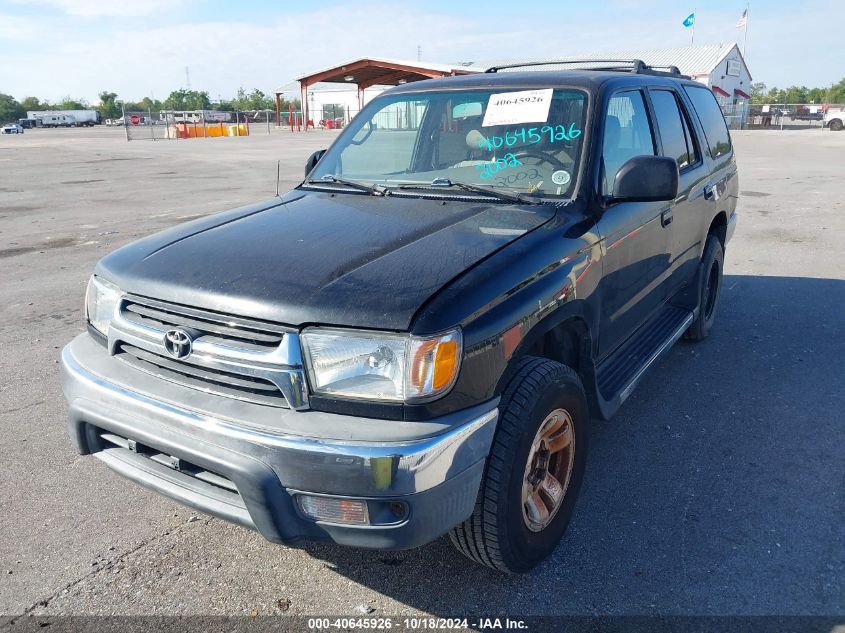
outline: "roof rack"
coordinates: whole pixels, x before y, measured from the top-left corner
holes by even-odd
[[[486,69],[485,73],[495,73],[501,70],[536,66],[582,64],[590,64],[591,67],[574,70],[607,71],[630,72],[636,74],[661,75],[685,78],[689,78],[682,74],[677,66],[671,65],[667,66],[649,65],[639,59],[588,59],[574,60],[568,59],[566,60],[556,60],[525,62],[494,66]],[[592,66],[592,64],[608,64],[606,65]]]

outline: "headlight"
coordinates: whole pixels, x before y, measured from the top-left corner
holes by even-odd
[[[423,338],[400,334],[321,328],[311,328],[303,332],[302,337],[312,392],[341,397],[398,402],[430,397],[443,393],[451,387],[457,376],[460,364],[462,345],[460,331],[456,330],[436,337]]]
[[[110,322],[113,316],[120,294],[119,289],[114,285],[96,276],[92,276],[87,287],[86,298],[86,318],[89,324],[105,336],[108,336]]]

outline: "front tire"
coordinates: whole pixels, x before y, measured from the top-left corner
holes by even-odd
[[[714,322],[719,301],[723,275],[723,267],[724,253],[720,240],[714,235],[710,234],[707,239],[702,259],[698,298],[698,315],[685,333],[685,337],[690,340],[697,341],[702,340],[708,336]]]
[[[829,127],[831,131],[841,131],[843,128],[843,121],[839,119],[834,119],[829,122]]]
[[[500,571],[515,573],[527,572],[549,556],[558,545],[571,519],[584,474],[587,450],[588,403],[577,373],[568,367],[546,359],[527,357],[521,361],[500,402],[500,416],[475,508],[471,517],[451,531],[450,538],[459,551],[474,561]]]

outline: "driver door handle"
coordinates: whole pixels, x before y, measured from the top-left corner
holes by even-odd
[[[673,219],[672,208],[667,209],[661,213],[661,226],[666,227],[672,223]]]

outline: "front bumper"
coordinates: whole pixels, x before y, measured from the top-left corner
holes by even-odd
[[[94,454],[114,470],[132,480],[194,508],[256,530],[271,541],[289,544],[304,540],[328,540],[347,545],[384,549],[401,549],[419,546],[441,535],[471,515],[498,418],[495,401],[425,423],[375,420],[310,411],[292,411],[239,402],[163,381],[137,371],[111,356],[86,333],[73,340],[62,352],[62,386],[69,405],[69,432],[80,454]],[[302,492],[366,500],[372,525],[359,526],[315,521],[303,515],[294,497]],[[279,428],[268,429],[267,420],[280,418]],[[289,431],[311,426],[308,436]]]

